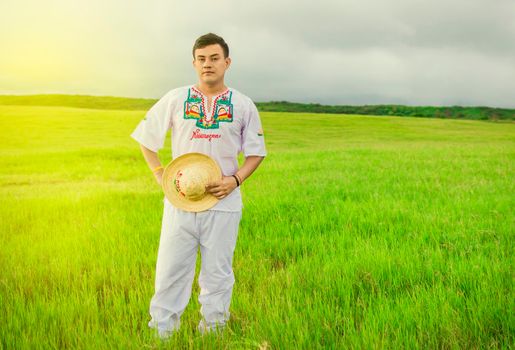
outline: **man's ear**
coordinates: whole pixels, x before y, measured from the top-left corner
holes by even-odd
[[[228,58],[225,58],[226,64],[226,69],[228,69],[232,61],[230,57],[226,57]]]

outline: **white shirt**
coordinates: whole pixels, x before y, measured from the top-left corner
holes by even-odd
[[[157,152],[164,147],[167,131],[171,128],[172,150],[172,158],[174,159],[186,153],[196,152],[205,154],[213,158],[219,165],[224,176],[230,176],[238,170],[237,156],[241,152],[246,156],[267,156],[264,140],[262,126],[257,108],[250,98],[236,90],[231,88],[213,97],[209,107],[207,97],[192,85],[188,85],[171,90],[152,106],[130,136],[148,149]],[[242,202],[240,188],[238,187],[209,210],[232,211],[238,211],[242,209]]]

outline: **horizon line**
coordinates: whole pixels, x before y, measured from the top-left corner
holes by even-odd
[[[432,107],[436,108],[441,107],[481,108],[503,109],[510,110],[515,110],[515,105],[512,107],[501,107],[486,105],[416,105],[392,103],[364,104],[324,104],[316,102],[299,102],[284,100],[271,100],[269,101],[254,101],[254,103],[282,103],[303,104],[308,105],[331,106],[396,106],[419,107]],[[147,97],[136,97],[126,96],[104,95],[86,94],[76,93],[34,93],[30,94],[4,93],[0,93],[0,97],[5,96],[27,97],[34,96],[54,96],[58,95],[65,96],[74,96],[97,97],[111,98],[128,99],[159,100],[159,98]]]

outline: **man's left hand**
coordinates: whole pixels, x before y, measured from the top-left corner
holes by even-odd
[[[219,199],[222,199],[226,197],[237,187],[236,180],[231,176],[223,176],[222,180],[216,182],[210,183],[206,186],[206,191],[214,196]]]

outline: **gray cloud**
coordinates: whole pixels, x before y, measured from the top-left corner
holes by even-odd
[[[82,62],[82,73],[70,70],[70,81],[55,82],[50,88],[65,92],[151,97],[159,97],[172,87],[188,84],[197,79],[191,66],[191,48],[196,37],[211,31],[223,36],[230,45],[233,63],[227,74],[227,84],[236,88],[258,101],[285,100],[308,102],[358,104],[399,103],[417,105],[480,105],[515,107],[515,0],[462,0],[444,1],[400,0],[390,1],[368,0],[327,0],[315,2],[282,1],[238,2],[234,0],[184,2],[156,1],[92,1],[85,3],[61,1],[52,2],[50,19],[69,31],[68,54]],[[4,36],[12,29],[14,20],[26,19],[25,31],[37,33],[38,28],[31,28],[28,14],[2,18]],[[28,91],[31,84],[16,83],[14,78],[1,80],[9,74],[0,70],[0,80],[5,90]],[[52,40],[52,33],[39,29],[48,40]],[[12,2],[10,10],[16,9],[17,3]],[[37,86],[43,91],[44,83]]]

